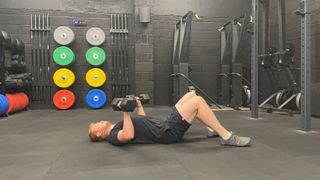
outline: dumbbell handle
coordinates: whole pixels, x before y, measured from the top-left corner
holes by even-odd
[[[117,105],[117,108],[118,106],[121,110],[121,106],[120,106],[122,102],[123,101],[119,101]],[[140,106],[135,106],[138,107],[142,107],[142,103]],[[138,98],[138,100],[139,100],[139,99]]]
[[[131,95],[127,95],[126,98],[131,98],[141,101],[141,104],[147,104],[148,103],[150,99],[148,98],[149,99],[145,99],[143,95],[145,94],[140,94],[139,96]]]

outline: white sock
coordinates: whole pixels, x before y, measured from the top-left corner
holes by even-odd
[[[208,131],[213,132],[215,131],[209,127],[206,127]]]
[[[221,137],[225,140],[227,140],[231,137],[232,133],[228,131],[226,135],[224,136],[226,137]]]

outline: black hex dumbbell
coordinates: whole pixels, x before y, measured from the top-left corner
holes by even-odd
[[[114,111],[119,111],[130,112],[134,111],[134,110],[136,106],[136,102],[135,98],[129,97],[125,97],[127,98],[114,98],[112,102],[111,101],[111,105]],[[118,105],[120,102],[120,108]]]
[[[150,100],[150,96],[147,94],[140,94],[139,97],[142,104],[148,104]]]
[[[135,110],[136,106],[136,99],[131,97],[126,97],[128,98],[124,98],[120,105],[120,106],[122,110],[122,111],[127,112],[133,112]]]
[[[124,98],[114,98],[111,103],[111,105],[114,111],[122,111],[122,109],[118,107],[118,104],[121,100],[122,102]]]

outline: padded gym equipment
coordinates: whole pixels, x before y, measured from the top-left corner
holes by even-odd
[[[29,104],[29,100],[28,96],[24,93],[17,93],[13,94],[6,94],[6,98],[8,99],[9,105],[9,106],[6,113],[8,114],[12,114],[12,113],[20,111],[26,108]]]
[[[70,109],[74,104],[75,102],[75,97],[74,93],[68,90],[64,89],[62,90],[60,90],[55,93],[53,99],[53,103],[57,109],[64,110]]]
[[[107,79],[106,75],[103,70],[102,70],[98,68],[93,68],[89,70],[86,74],[86,80],[87,84],[91,86],[92,87],[100,87],[105,83]]]
[[[56,42],[57,43],[61,45],[68,45],[72,43],[74,41],[75,37],[74,33],[71,28],[70,28],[66,26],[58,26],[60,27],[56,28],[53,35],[54,39]]]
[[[61,66],[67,66],[71,64],[75,61],[75,55],[73,51],[69,48],[65,46],[61,46],[57,48],[56,48],[53,53],[53,58],[55,63]]]
[[[91,47],[91,48],[87,50],[86,55],[86,59],[89,64],[93,66],[99,66],[103,64],[105,62],[106,58],[106,54],[102,48],[96,47]]]
[[[107,96],[102,90],[98,89],[93,89],[88,92],[86,97],[86,101],[89,107],[93,109],[98,109],[102,108],[105,104],[107,100]]]
[[[74,84],[75,80],[75,76],[73,72],[70,70],[66,68],[63,68],[59,69],[54,73],[53,78],[54,82],[58,87],[63,88],[67,88]]]
[[[105,39],[105,35],[104,31],[100,28],[96,27],[93,27],[89,29],[86,34],[86,39],[89,44],[93,46],[99,46],[104,43]]]
[[[0,94],[0,116],[3,116],[7,111],[9,107],[9,102],[5,95]]]

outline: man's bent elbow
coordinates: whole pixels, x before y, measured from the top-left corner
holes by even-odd
[[[134,134],[125,134],[124,136],[124,140],[127,141],[132,141],[130,140],[134,139]]]

